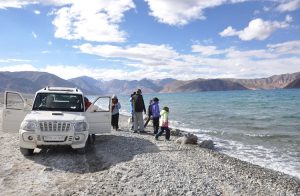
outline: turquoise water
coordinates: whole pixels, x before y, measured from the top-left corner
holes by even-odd
[[[196,134],[200,140],[211,139],[216,143],[216,149],[221,152],[240,159],[246,161],[265,167],[283,172],[300,178],[300,89],[295,90],[268,90],[246,91],[228,91],[189,93],[163,94],[144,94],[145,104],[148,104],[149,100],[155,96],[159,98],[161,107],[166,106],[170,107],[170,113],[171,127],[178,128]],[[129,96],[119,96],[119,100],[123,107],[122,114],[129,114]]]

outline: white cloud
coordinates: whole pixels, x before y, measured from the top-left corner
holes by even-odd
[[[279,5],[276,9],[281,12],[289,12],[294,11],[300,8],[300,0],[289,0],[291,1],[287,1]]]
[[[230,36],[234,36],[239,34],[235,29],[230,26],[229,26],[221,32],[219,34],[223,37]]]
[[[135,7],[135,6],[132,0],[109,0],[105,1],[91,0],[88,3],[84,0],[69,0],[65,1],[55,0],[12,0],[8,1],[4,0],[0,0],[0,9],[13,8],[22,8],[31,4],[41,4],[49,6],[55,6],[60,7],[52,13],[55,17],[52,23],[55,27],[55,37],[71,40],[81,39],[87,41],[110,42],[125,42],[127,34],[119,29],[119,24],[122,20],[125,12]],[[34,14],[40,14],[40,11],[36,10],[35,9]],[[32,35],[36,38],[35,34]]]
[[[192,45],[192,52],[196,52],[202,54],[200,55],[207,56],[216,55],[224,53],[225,52],[221,50],[217,50],[216,46],[205,46],[201,45],[197,44],[199,45]]]
[[[230,3],[238,3],[243,2],[248,0],[158,0],[145,0],[148,4],[151,11],[149,14],[156,18],[159,22],[171,25],[179,26],[187,24],[194,20],[198,20],[198,19],[202,20],[206,18],[204,14],[205,9],[214,7],[219,6],[223,4]]]
[[[57,0],[0,0],[0,9],[15,8],[22,8],[28,5],[39,4],[47,5],[60,6],[67,5],[74,1],[70,0],[63,0],[65,1]]]
[[[89,76],[94,78],[107,80],[116,79],[124,79],[129,80],[146,78],[157,79],[171,77],[185,80],[199,78],[242,78],[267,77],[275,74],[290,73],[300,71],[300,40],[293,41],[268,45],[266,48],[257,50],[241,50],[234,48],[230,48],[220,49],[215,46],[192,45],[191,50],[195,53],[187,54],[181,54],[175,51],[172,47],[164,45],[160,45],[138,44],[134,46],[122,47],[111,45],[101,45],[95,46],[87,44],[76,46],[82,53],[96,55],[98,59],[105,58],[106,61],[111,61],[114,67],[100,66],[104,63],[100,63],[96,66],[82,65],[48,65],[40,68],[26,64],[1,68],[0,71],[45,71],[57,75],[62,78],[67,79],[82,76]],[[22,59],[4,59],[2,62],[18,63]],[[213,54],[222,54],[223,58],[213,56]]]
[[[32,32],[32,36],[36,39],[37,38],[37,34],[34,32]]]
[[[36,15],[40,15],[42,13],[38,10],[34,10],[34,12]]]
[[[23,59],[13,59],[7,58],[9,59],[0,59],[0,63],[8,63],[23,62],[31,62],[31,60]]]
[[[135,7],[135,6],[132,0],[113,0],[105,1],[91,0],[87,4],[85,0],[77,0],[69,7],[64,7],[55,12],[56,16],[52,24],[56,27],[55,33],[55,37],[60,38],[71,40],[80,39],[88,41],[109,42],[124,42],[126,39],[126,33],[120,30],[118,25],[122,20],[125,12]]]
[[[268,12],[272,9],[269,7],[264,6],[263,9],[263,11]]]
[[[118,68],[117,73],[119,79],[129,79],[127,78],[141,79],[146,77],[156,79],[167,77],[173,77],[179,79],[207,78],[226,77],[251,78],[251,76],[260,77],[265,77],[276,74],[288,73],[300,71],[300,41],[297,40],[292,42],[288,42],[269,45],[265,49],[255,50],[240,50],[232,48],[219,49],[214,45],[204,46],[199,44],[191,46],[192,54],[181,54],[175,51],[172,47],[164,45],[158,45],[138,44],[134,46],[122,47],[111,45],[102,45],[94,46],[90,44],[84,44],[77,47],[82,53],[96,55],[100,58],[105,58],[111,60],[117,59],[117,64],[120,59],[119,65],[125,67],[134,67],[136,71],[126,71],[122,74]],[[105,69],[101,69],[101,71],[93,70],[93,72],[105,79],[112,78],[117,78],[110,75],[105,76],[99,72],[110,73]],[[213,55],[222,54],[223,58],[213,56]]]
[[[268,48],[271,52],[283,55],[287,54],[291,55],[292,54],[296,55],[300,55],[300,40],[296,40],[294,41],[290,41],[282,43],[276,44],[271,44],[267,45]]]
[[[24,0],[0,0],[0,9],[15,8],[21,8],[27,5],[31,4],[35,4],[37,3],[36,1]]]
[[[93,46],[90,44],[85,44],[78,46],[74,47],[79,49],[84,53],[97,55],[102,57],[111,58],[124,58],[128,59],[132,61],[140,61],[145,64],[154,65],[160,65],[164,64],[170,60],[178,57],[178,54],[170,46],[166,45],[160,45],[142,44],[142,43],[135,46],[124,47],[124,48],[118,46],[110,45],[101,45]]]
[[[75,1],[71,0],[35,0],[41,4],[46,5],[60,6],[69,5],[73,3]]]
[[[242,40],[247,41],[255,39],[260,40],[264,40],[269,37],[272,33],[278,29],[284,28],[288,27],[290,22],[292,22],[292,17],[288,15],[287,14],[285,21],[280,22],[278,21],[265,21],[259,18],[253,20],[249,22],[249,24],[247,27],[240,31],[235,30],[235,29],[230,26],[226,28],[226,29],[219,33],[222,37],[232,36],[236,36],[236,35]]]
[[[0,71],[8,71],[12,72],[21,71],[38,71],[38,69],[32,65],[30,64],[15,64],[17,65],[9,66],[0,67]]]
[[[96,79],[108,80],[117,79],[124,79],[128,80],[133,79],[142,79],[143,77],[144,72],[149,70],[147,68],[143,69],[138,69],[134,71],[127,71],[123,69],[110,68],[92,67],[85,65],[78,65],[74,66],[66,65],[47,65],[46,67],[41,69],[40,71],[43,71],[54,74],[60,77],[65,79],[69,79],[82,76],[87,76],[92,77]],[[153,76],[153,74],[150,70],[147,76]],[[155,78],[161,75],[157,72],[155,72],[157,75],[153,77]],[[61,70],[58,73],[57,70]]]

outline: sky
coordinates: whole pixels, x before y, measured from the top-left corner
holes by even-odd
[[[174,78],[181,80],[189,80],[199,78],[261,78],[280,74],[300,72],[300,0],[64,0],[0,0],[0,71],[40,71],[52,73],[64,79],[69,79],[82,76],[87,76],[102,80],[121,79],[129,80]]]

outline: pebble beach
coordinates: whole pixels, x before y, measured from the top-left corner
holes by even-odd
[[[151,125],[147,126],[146,133],[134,133],[128,129],[127,117],[120,116],[120,130],[103,135],[97,135],[95,144],[91,146],[86,154],[82,155],[68,148],[61,148],[45,150],[36,150],[33,156],[25,157],[19,152],[18,139],[18,134],[0,131],[0,141],[2,145],[0,152],[0,195],[121,195],[296,195],[300,195],[300,180],[291,176],[242,161],[210,149],[201,148],[197,145],[182,145],[175,142],[177,136],[171,135],[171,141],[166,141],[161,136],[157,142],[154,138]]]

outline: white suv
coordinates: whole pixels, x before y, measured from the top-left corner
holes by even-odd
[[[103,97],[95,97],[95,100],[89,108],[85,108],[84,97],[83,93],[78,88],[51,87],[47,87],[37,91],[30,111],[30,106],[20,93],[6,91],[4,99],[4,107],[2,115],[2,131],[15,131],[19,130],[19,140],[20,150],[23,155],[32,155],[35,148],[39,148],[62,145],[67,145],[75,149],[80,153],[84,153],[86,148],[87,141],[89,140],[91,135],[110,132],[111,128],[111,111],[110,107],[111,99],[109,96]]]

